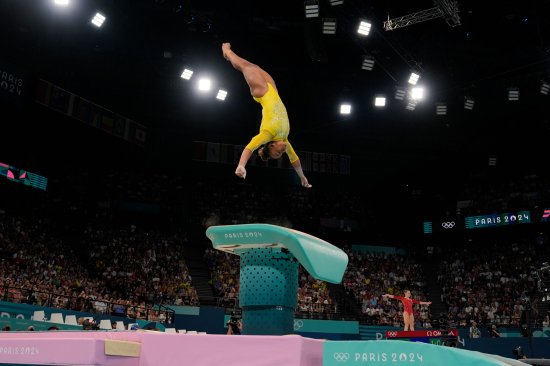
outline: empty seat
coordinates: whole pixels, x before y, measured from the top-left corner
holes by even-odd
[[[176,330],[176,328],[165,328],[165,333],[177,333]]]
[[[70,325],[78,325],[77,320],[75,315],[66,315],[65,320],[65,324]]]
[[[50,322],[60,324],[64,324],[63,314],[61,313],[52,313],[50,317]]]
[[[116,330],[126,330],[125,326],[123,321],[117,321],[116,324]]]
[[[112,326],[110,320],[108,319],[102,319],[99,324],[99,328],[105,330],[112,330]]]
[[[41,310],[37,311],[34,311],[33,320],[38,321],[45,321],[45,312]]]

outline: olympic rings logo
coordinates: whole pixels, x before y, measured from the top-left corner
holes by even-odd
[[[336,352],[338,353],[334,353],[333,358],[338,362],[346,362],[348,361],[350,356],[349,353],[340,353]]]
[[[442,222],[441,226],[445,229],[450,229],[454,227],[455,226],[455,222],[453,221],[449,221],[451,222]]]
[[[387,333],[388,337],[392,338],[397,336],[397,332],[393,331],[391,331]]]
[[[294,330],[297,331],[301,329],[304,325],[303,321],[301,320],[294,320]]]

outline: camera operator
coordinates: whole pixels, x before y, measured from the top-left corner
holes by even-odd
[[[228,329],[227,335],[240,335],[243,327],[241,319],[233,315],[232,315],[230,319],[227,323]]]

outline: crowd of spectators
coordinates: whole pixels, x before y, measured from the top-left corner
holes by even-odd
[[[399,326],[402,322],[403,316],[403,307],[401,302],[382,298],[385,293],[403,296],[405,290],[411,290],[412,298],[421,301],[427,301],[427,290],[422,268],[409,256],[397,254],[348,251],[349,262],[347,271],[344,277],[343,284],[347,291],[354,296],[361,309],[364,321],[368,324]],[[425,327],[430,327],[430,313],[428,307],[415,305],[413,309],[416,322]]]
[[[538,299],[536,271],[539,267],[541,258],[548,258],[550,251],[545,246],[543,241],[537,239],[534,243],[526,242],[486,242],[481,245],[475,242],[469,242],[461,248],[454,247],[443,251],[438,278],[442,292],[441,299],[448,307],[448,321],[459,326],[469,326],[473,322],[482,325],[488,325],[519,327],[526,324],[525,311],[530,307],[533,311],[531,320],[541,320],[545,315]]]
[[[462,215],[472,215],[491,212],[500,212],[510,210],[523,210],[538,207],[539,205],[550,204],[550,184],[546,179],[535,174],[531,174],[524,176],[506,179],[495,177],[488,179],[485,176],[480,179],[471,178],[475,184],[469,182],[458,192],[457,199],[458,197],[457,207]]]
[[[53,189],[26,215],[0,212],[0,277],[3,283],[2,296],[7,300],[96,312],[107,312],[139,317],[154,304],[198,305],[199,301],[184,259],[184,249],[196,240],[204,240],[204,226],[261,222],[296,228],[324,238],[335,221],[338,235],[362,226],[371,215],[364,205],[364,197],[352,190],[331,190],[326,187],[310,190],[290,185],[267,190],[260,186],[237,180],[224,182],[206,179],[187,179],[180,176],[111,173],[96,175],[84,172],[53,180]],[[466,327],[472,323],[519,326],[530,293],[537,282],[532,274],[538,258],[549,254],[542,244],[485,244],[450,248],[444,254],[438,276],[443,301],[448,308],[448,320]],[[408,288],[416,300],[429,301],[423,270],[411,255],[348,252],[350,261],[343,283],[345,290],[356,300],[366,324],[399,325],[402,319],[402,303],[381,298],[382,293],[401,294]],[[548,196],[548,189],[535,177],[528,176],[519,183],[510,183],[485,195],[470,189],[460,193],[459,198],[474,197],[470,210],[514,208]],[[230,308],[237,306],[239,288],[239,257],[208,249],[203,257],[211,272],[211,283],[220,305]],[[326,283],[313,279],[300,267],[297,311],[300,315],[316,317],[339,312],[338,304]],[[147,205],[144,217],[169,217],[173,225],[157,229],[144,228],[140,225],[115,225],[115,216],[132,217],[142,208]],[[429,307],[415,306],[415,318],[419,325],[429,327],[432,318]],[[200,235],[192,236],[193,229]]]
[[[90,228],[83,234],[78,242],[71,242],[51,234],[49,218],[13,217],[2,213],[0,217],[0,277],[2,281],[1,298],[13,302],[55,307],[95,313],[108,313],[115,315],[154,320],[158,314],[153,309],[155,304],[198,304],[198,298],[182,256],[186,237],[161,235],[153,232],[142,232],[133,227],[128,231],[104,231]]]

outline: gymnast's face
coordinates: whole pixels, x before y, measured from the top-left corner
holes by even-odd
[[[283,141],[275,141],[268,145],[270,158],[275,159],[279,159],[285,153],[287,144]]]
[[[405,293],[405,297],[408,298],[410,298],[411,294],[410,291],[407,290]]]

